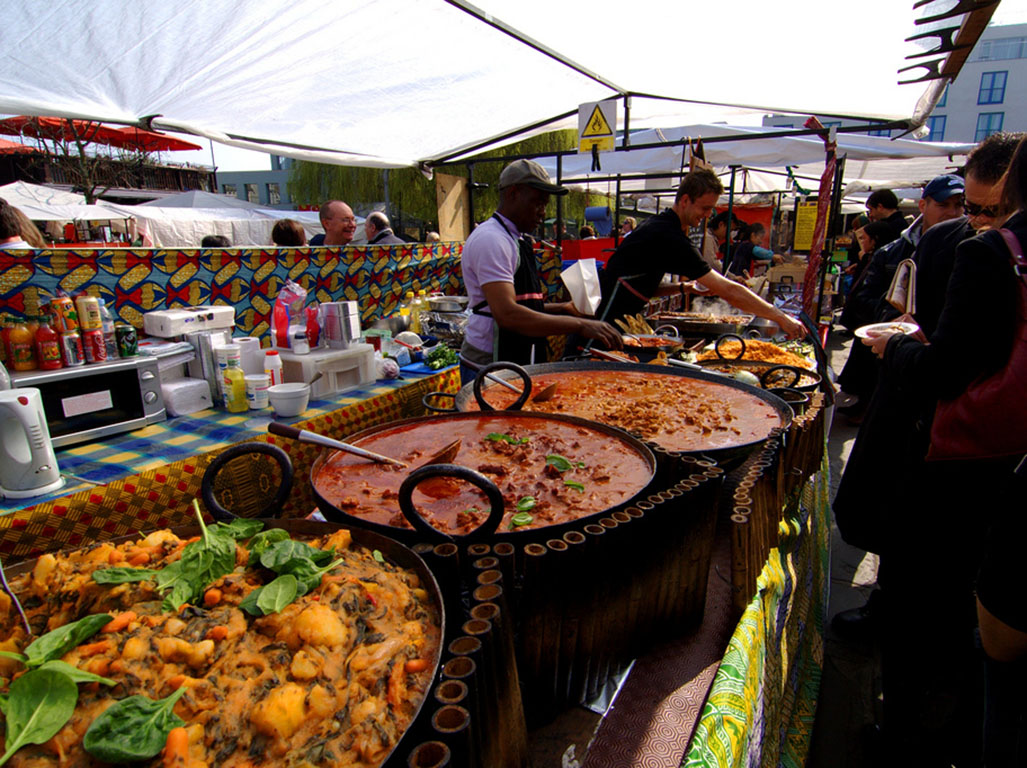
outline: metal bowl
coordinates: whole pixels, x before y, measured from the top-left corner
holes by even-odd
[[[462,312],[468,305],[470,299],[466,296],[437,296],[428,298],[429,306],[432,311],[441,312]]]

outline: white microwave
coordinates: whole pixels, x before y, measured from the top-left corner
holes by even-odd
[[[31,387],[39,389],[53,445],[58,447],[93,441],[108,436],[140,428],[167,419],[161,388],[161,380],[156,359],[148,356],[136,356],[67,368],[10,373],[12,387]]]

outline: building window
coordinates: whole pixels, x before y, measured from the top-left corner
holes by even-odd
[[[935,141],[939,142],[944,141],[944,136],[946,121],[946,116],[942,115],[928,117],[926,124],[930,132],[925,140],[934,142]]]
[[[947,84],[944,89],[942,95],[940,99],[936,105],[936,107],[942,107],[946,106],[947,96],[950,84]]]
[[[222,184],[222,192],[226,195],[237,196],[237,185],[233,184]]]
[[[279,183],[267,183],[267,188],[268,204],[273,206],[281,203],[280,187]]]
[[[982,74],[977,104],[999,104],[1003,103],[1007,77],[1007,71],[999,72],[986,72]]]
[[[867,131],[867,135],[872,136],[891,137],[891,129],[875,129]]]
[[[990,113],[980,113],[978,116],[974,142],[978,142],[982,141],[989,136],[1002,130],[1004,112],[992,112]]]
[[[974,61],[989,61],[1010,60],[1027,58],[1027,37],[1012,37],[979,42],[975,48],[969,60]]]
[[[259,195],[256,183],[246,183],[244,186],[245,190],[246,200],[255,204],[259,203]]]

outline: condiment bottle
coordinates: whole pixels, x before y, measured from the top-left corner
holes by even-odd
[[[11,368],[16,371],[28,371],[36,368],[36,362],[34,340],[25,320],[23,319],[12,328],[9,336]]]
[[[225,401],[228,411],[235,413],[247,411],[249,407],[246,396],[245,374],[239,364],[238,359],[228,358],[223,377],[225,393]]]
[[[302,355],[310,353],[310,345],[306,334],[306,330],[302,328],[297,328],[292,339],[292,349],[293,353]]]
[[[52,328],[44,317],[35,334],[35,345],[39,369],[47,370],[58,369],[62,367],[60,341],[58,333]]]
[[[282,378],[282,363],[281,358],[277,350],[267,350],[265,354],[264,371],[270,376],[270,382],[269,386],[272,386],[283,383]]]
[[[410,316],[411,311],[414,300],[414,295],[413,291],[407,291],[405,295],[405,300],[399,304],[399,312],[400,316]]]
[[[414,333],[420,335],[422,331],[421,315],[428,307],[427,302],[426,291],[422,289],[418,293],[418,295],[411,310],[411,317],[410,330]]]
[[[84,331],[93,330],[102,330],[103,326],[98,299],[85,293],[81,293],[75,299],[78,321],[80,329]]]

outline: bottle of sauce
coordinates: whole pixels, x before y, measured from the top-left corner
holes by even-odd
[[[36,360],[34,344],[34,340],[24,319],[16,323],[11,330],[9,336],[11,368],[16,371],[27,371],[36,369]]]
[[[98,298],[85,293],[81,293],[75,299],[75,303],[77,310],[77,316],[80,329],[84,331],[98,330],[103,331],[103,323],[100,311],[100,306]]]
[[[283,383],[282,372],[282,363],[281,358],[277,350],[269,350],[265,352],[264,372],[269,375],[269,386],[272,386]]]
[[[50,370],[62,368],[61,349],[59,335],[49,324],[44,316],[35,335],[35,344],[39,369]]]
[[[399,304],[399,315],[402,317],[410,317],[412,306],[414,302],[414,295],[413,291],[407,291],[405,295],[404,301]]]
[[[226,407],[229,412],[236,413],[247,411],[249,407],[246,396],[245,374],[239,364],[239,360],[234,358],[228,358],[223,377]]]

